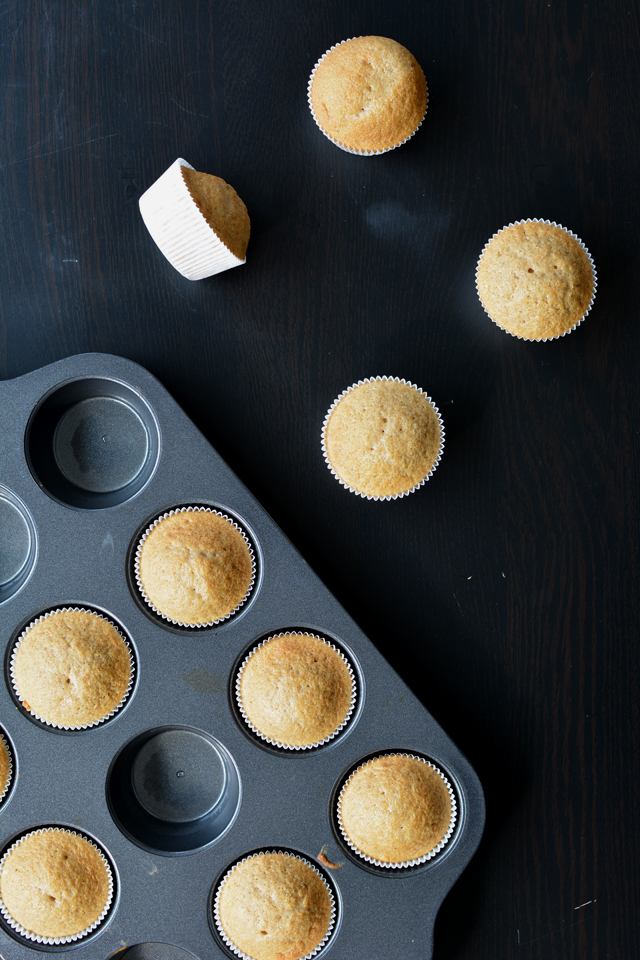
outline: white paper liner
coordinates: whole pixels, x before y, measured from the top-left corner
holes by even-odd
[[[310,632],[285,630],[272,635],[253,647],[242,663],[237,675],[235,686],[236,703],[243,719],[252,732],[262,740],[273,746],[290,751],[301,751],[315,749],[334,739],[345,727],[353,715],[357,698],[357,687],[354,671],[347,657],[333,644],[324,637]],[[348,712],[341,724],[330,734],[321,740],[306,745],[294,745],[283,743],[263,734],[253,724],[246,714],[243,708],[240,691],[240,686],[242,674],[248,662],[259,649],[270,641],[286,634],[296,636],[311,636],[321,641],[340,656],[348,668],[351,679],[351,702]]]
[[[390,869],[401,869],[421,865],[436,856],[446,845],[453,834],[457,818],[457,805],[455,796],[452,786],[447,778],[437,766],[421,757],[408,753],[399,752],[397,753],[385,753],[377,756],[400,756],[412,758],[424,763],[438,773],[444,782],[449,793],[451,806],[451,818],[447,832],[440,842],[431,850],[421,857],[409,861],[397,862],[380,861],[365,854],[349,839],[342,822],[340,811],[340,807],[342,795],[347,785],[356,773],[378,757],[371,758],[356,768],[342,786],[336,805],[336,813],[339,829],[344,840],[352,851],[363,860],[378,867]]]
[[[147,190],[139,199],[140,213],[151,236],[161,251],[174,268],[189,280],[197,280],[205,278],[245,263],[246,259],[240,259],[232,253],[211,227],[190,194],[181,171],[181,167],[194,168],[182,158],[178,158]]]
[[[228,948],[242,960],[256,960],[237,947],[227,936],[223,928],[219,915],[219,898],[225,882],[234,870],[243,863],[267,853],[282,854],[293,857],[304,863],[319,876],[326,888],[331,901],[331,917],[327,931],[322,941],[310,952],[304,955],[300,960],[310,960],[322,950],[331,936],[335,927],[336,913],[335,899],[331,888],[319,870],[305,857],[282,850],[269,848],[250,855],[235,863],[233,867],[225,873],[218,885],[213,905],[214,921],[219,935]]]
[[[314,111],[311,99],[311,89],[316,71],[320,65],[329,53],[341,45],[359,37],[354,37],[340,42],[330,47],[316,63],[309,78],[307,89],[307,99],[312,116],[318,128],[331,142],[342,150],[351,154],[361,156],[374,156],[381,155],[397,148],[410,140],[416,133],[422,124],[426,115],[428,107],[428,86],[427,89],[427,100],[424,113],[421,119],[411,134],[403,140],[392,146],[379,150],[373,151],[351,148],[330,136],[323,128],[319,122]]]
[[[77,933],[63,937],[47,937],[36,934],[26,929],[13,918],[0,897],[0,912],[8,925],[22,937],[36,943],[48,945],[61,945],[77,941],[89,935],[102,923],[108,913],[113,901],[114,880],[111,867],[102,850],[85,835],[63,827],[55,827],[51,826],[30,831],[18,839],[5,853],[0,862],[0,874],[1,874],[4,862],[9,853],[28,837],[39,833],[60,832],[79,837],[89,843],[99,855],[106,868],[109,878],[109,892],[106,904],[99,917],[87,928]]]
[[[350,492],[369,500],[395,500],[413,493],[425,484],[428,479],[432,476],[442,457],[445,435],[444,426],[440,412],[431,398],[419,387],[406,380],[396,377],[379,376],[372,378],[366,378],[353,384],[344,390],[334,401],[327,412],[322,426],[321,441],[323,456],[330,471],[340,484]],[[440,448],[435,461],[428,473],[419,482],[409,489],[396,494],[381,496],[366,494],[350,486],[340,478],[332,466],[327,453],[325,438],[326,430],[331,414],[340,401],[350,392],[363,384],[376,381],[393,381],[404,384],[413,388],[423,395],[433,408],[437,416],[440,428]]]
[[[51,610],[32,621],[22,632],[15,643],[11,654],[10,667],[9,671],[13,690],[20,703],[24,705],[24,698],[18,687],[14,673],[14,664],[19,647],[31,628],[43,620],[55,614],[63,612],[84,612],[106,621],[118,634],[125,644],[129,655],[130,667],[129,683],[123,697],[116,707],[103,717],[86,724],[67,725],[54,723],[41,716],[33,709],[28,710],[29,714],[35,719],[53,729],[74,730],[86,730],[104,724],[123,708],[129,697],[135,678],[135,662],[128,639],[111,619],[103,614],[87,607],[65,606]]]
[[[594,302],[597,286],[596,268],[591,254],[581,239],[571,230],[554,221],[537,218],[530,218],[513,222],[503,227],[495,233],[484,246],[477,263],[475,277],[476,292],[484,311],[500,330],[519,339],[530,342],[545,342],[559,339],[574,331],[583,321],[591,310]],[[558,228],[564,231],[574,238],[580,244],[587,256],[591,266],[593,278],[593,286],[591,299],[581,318],[569,329],[552,337],[524,337],[500,325],[491,315],[482,302],[478,285],[478,270],[483,256],[492,240],[507,229],[513,226],[521,225],[528,223],[544,223]]]
[[[137,545],[134,563],[134,569],[136,584],[142,598],[154,613],[170,624],[185,628],[207,629],[222,623],[237,613],[247,601],[253,592],[256,576],[256,564],[254,551],[251,542],[242,528],[230,517],[224,513],[211,507],[199,506],[188,506],[172,509],[159,517],[143,532]],[[244,597],[238,605],[223,617],[204,623],[190,623],[174,620],[169,617],[156,608],[146,594],[140,579],[139,566],[140,555],[143,544],[153,529],[163,520],[171,516],[183,512],[207,512],[215,514],[228,521],[240,532],[249,550],[252,566],[252,577]]]
[[[9,767],[7,781],[4,788],[0,793],[0,804],[4,800],[11,786],[13,779],[13,764],[12,753],[7,739],[0,731],[0,742],[5,745]]]

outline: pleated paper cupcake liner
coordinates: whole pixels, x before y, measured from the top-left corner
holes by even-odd
[[[33,620],[22,632],[16,641],[11,654],[9,670],[13,692],[17,699],[34,719],[52,729],[71,730],[85,730],[101,726],[122,710],[129,698],[135,681],[136,665],[130,643],[128,639],[110,618],[88,607],[76,606],[63,606],[49,611]],[[25,704],[25,700],[17,684],[14,671],[15,660],[20,646],[31,629],[40,622],[60,612],[81,612],[89,614],[107,622],[118,634],[124,642],[129,656],[130,668],[130,674],[128,686],[120,702],[104,716],[87,724],[63,724],[55,723],[43,717],[35,710]]]
[[[419,387],[405,379],[394,377],[379,376],[358,381],[347,388],[335,399],[327,412],[322,426],[321,439],[322,450],[324,459],[330,471],[339,483],[350,492],[367,500],[384,501],[399,499],[416,491],[428,481],[435,471],[441,459],[444,448],[445,434],[443,421],[439,410],[429,395]],[[364,384],[377,381],[394,381],[412,387],[426,399],[432,407],[437,417],[440,430],[440,446],[436,459],[428,472],[422,479],[409,489],[398,493],[384,496],[369,495],[358,490],[346,483],[333,468],[329,458],[326,446],[326,431],[329,420],[334,410],[340,401],[354,389]]]
[[[114,880],[112,868],[102,850],[84,834],[62,827],[55,827],[51,826],[32,830],[18,839],[5,853],[0,862],[0,875],[1,875],[5,860],[12,851],[30,836],[51,832],[62,832],[72,836],[77,836],[89,843],[94,850],[98,853],[106,869],[109,879],[109,892],[105,906],[97,919],[86,928],[77,933],[61,937],[48,937],[37,934],[27,929],[14,919],[0,897],[0,913],[7,924],[21,937],[29,941],[40,944],[54,946],[74,943],[85,938],[95,931],[105,919],[112,905],[114,892]]]
[[[342,795],[347,785],[354,776],[370,762],[372,758],[355,769],[347,779],[340,790],[336,806],[336,817],[342,838],[352,852],[365,862],[374,866],[392,870],[408,868],[421,865],[432,859],[444,849],[453,835],[457,819],[457,804],[453,789],[449,781],[439,768],[429,761],[421,757],[408,753],[399,752],[382,754],[379,756],[402,756],[417,760],[424,763],[433,769],[442,779],[449,793],[451,808],[450,822],[446,834],[434,847],[421,857],[401,862],[392,862],[382,861],[369,856],[360,850],[349,838],[342,822],[340,811],[340,807]]]
[[[327,944],[335,929],[336,917],[336,903],[332,889],[320,871],[305,857],[280,849],[266,848],[265,850],[254,853],[236,862],[223,876],[218,885],[213,902],[214,920],[217,932],[224,943],[240,960],[254,960],[256,959],[245,953],[232,942],[225,932],[219,914],[219,900],[224,884],[233,871],[244,863],[264,854],[285,854],[300,861],[310,868],[322,881],[327,891],[331,901],[331,917],[327,931],[321,942],[310,952],[304,955],[300,960],[313,960]]]
[[[237,614],[250,598],[254,588],[256,579],[256,563],[254,549],[247,535],[237,522],[223,512],[210,507],[198,505],[194,505],[172,509],[154,520],[141,536],[136,548],[134,563],[134,570],[136,585],[140,595],[147,606],[158,616],[168,623],[181,628],[202,629],[207,629],[220,624]],[[139,567],[141,550],[148,536],[157,525],[168,517],[185,512],[207,512],[212,513],[228,521],[242,536],[250,553],[252,568],[252,577],[243,599],[230,611],[222,617],[203,623],[190,623],[176,620],[163,613],[155,606],[146,593],[141,581]]]
[[[211,227],[190,194],[181,171],[181,167],[194,168],[182,158],[178,158],[147,190],[140,198],[139,206],[142,217],[151,236],[163,254],[176,270],[189,280],[202,279],[246,263],[232,253]]]
[[[0,744],[5,747],[8,763],[8,773],[6,782],[3,789],[0,790],[0,804],[2,803],[7,795],[12,784],[14,771],[12,752],[11,748],[6,737],[0,731]]]
[[[278,748],[294,752],[317,749],[334,739],[344,730],[353,715],[357,700],[357,685],[354,671],[347,657],[333,644],[320,635],[301,631],[280,631],[257,644],[244,659],[238,671],[235,686],[235,694],[237,707],[244,721],[253,734],[270,745]],[[257,651],[271,640],[283,635],[284,632],[296,636],[311,636],[321,641],[338,654],[347,666],[351,679],[351,703],[347,714],[342,722],[332,733],[320,740],[310,744],[300,745],[288,744],[269,737],[256,728],[245,712],[241,699],[240,688],[242,674],[248,662]]]
[[[354,37],[343,41],[330,47],[316,63],[309,78],[307,89],[307,99],[312,116],[318,128],[325,137],[332,143],[344,151],[354,155],[368,157],[381,155],[389,152],[406,143],[413,138],[424,121],[428,107],[428,87],[427,90],[427,102],[425,106],[425,110],[421,119],[410,135],[398,143],[386,148],[374,151],[364,150],[349,147],[332,137],[325,131],[319,122],[313,108],[311,97],[311,89],[316,71],[329,53],[343,44],[348,42],[353,39],[359,39],[359,37]]]
[[[595,264],[590,252],[580,238],[571,230],[554,221],[536,218],[530,218],[512,222],[498,230],[484,245],[476,266],[475,279],[476,292],[484,311],[500,330],[518,339],[530,342],[546,342],[559,339],[574,331],[584,320],[590,312],[594,303],[597,286],[597,278]],[[568,329],[563,332],[552,337],[525,337],[511,331],[500,325],[491,315],[484,305],[480,293],[478,283],[478,271],[483,257],[491,242],[500,234],[511,227],[528,223],[543,223],[561,229],[579,243],[587,256],[592,270],[593,280],[593,287],[590,301],[582,316]]]

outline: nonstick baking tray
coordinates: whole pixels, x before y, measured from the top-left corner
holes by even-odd
[[[250,852],[263,848],[296,851],[314,863],[333,887],[338,913],[335,931],[319,956],[368,960],[430,958],[435,917],[442,900],[477,849],[485,820],[481,784],[468,762],[243,485],[154,377],[135,363],[107,354],[82,354],[0,384],[1,437],[0,484],[0,618],[5,654],[5,678],[0,687],[0,724],[12,752],[15,770],[11,789],[0,805],[0,854],[25,830],[53,823],[72,827],[97,840],[112,862],[116,878],[115,904],[97,932],[73,946],[29,945],[0,924],[0,953],[4,960],[31,960],[43,952],[72,953],[80,960],[104,960],[117,953],[130,960],[180,960],[230,957],[211,924],[211,901],[216,882],[227,867]],[[13,644],[27,623],[53,608],[80,606],[106,614],[129,639],[137,665],[135,685],[124,708],[107,722],[83,731],[56,731],[31,719],[11,690],[7,667]],[[258,565],[252,596],[237,614],[215,627],[197,630],[174,628],[153,614],[136,595],[132,554],[136,539],[156,516],[182,505],[212,506],[238,522],[250,538]],[[316,750],[292,752],[257,743],[232,704],[233,677],[246,651],[257,641],[281,630],[303,630],[322,635],[344,651],[355,668],[359,699],[352,719],[336,738]],[[353,767],[372,754],[387,751],[410,752],[434,761],[454,786],[458,812],[454,836],[436,857],[417,867],[389,871],[358,861],[339,838],[333,808],[335,793]],[[161,745],[160,792],[143,788],[154,736]]]

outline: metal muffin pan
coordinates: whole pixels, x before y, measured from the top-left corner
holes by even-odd
[[[0,684],[0,724],[12,751],[15,770],[11,789],[0,803],[0,854],[18,835],[32,827],[61,823],[97,839],[115,867],[116,898],[106,923],[79,944],[45,948],[18,940],[0,923],[0,955],[8,960],[32,960],[44,952],[73,953],[80,960],[106,960],[116,954],[128,960],[207,960],[231,956],[215,935],[210,914],[216,882],[231,863],[260,848],[300,852],[326,875],[337,897],[337,928],[319,957],[377,960],[393,955],[426,960],[432,955],[433,928],[439,905],[478,847],[484,823],[484,798],[478,778],[464,757],[157,380],[137,364],[112,355],[84,353],[0,384],[0,621],[5,654],[4,683]],[[138,677],[125,706],[109,721],[85,731],[58,731],[33,722],[11,694],[7,673],[7,653],[24,627],[40,614],[58,606],[81,606],[102,612],[122,626],[134,649]],[[176,629],[157,618],[137,597],[131,571],[136,537],[159,513],[186,504],[213,506],[239,522],[256,550],[257,576],[252,596],[237,614],[215,627],[201,630]],[[262,638],[284,629],[306,630],[326,637],[347,655],[356,672],[359,704],[345,729],[323,747],[305,751],[277,750],[255,740],[232,704],[234,676],[247,650]],[[358,862],[337,834],[333,805],[338,786],[360,760],[381,751],[413,752],[431,760],[448,776],[456,794],[458,817],[454,835],[441,853],[417,868],[387,871]]]

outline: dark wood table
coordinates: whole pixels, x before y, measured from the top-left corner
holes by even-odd
[[[141,363],[163,383],[473,764],[485,789],[488,822],[479,852],[443,904],[435,929],[435,960],[633,960],[639,951],[639,585],[638,524],[640,397],[638,302],[640,8],[634,3],[392,0],[153,2],[149,0],[1,0],[0,375],[10,379],[77,352],[114,353]],[[446,433],[445,454],[433,478],[416,494],[391,502],[369,502],[346,492],[326,470],[318,438],[330,402],[353,381],[378,375],[398,376],[424,387],[442,411]],[[487,319],[475,294],[474,269],[483,244],[500,226],[525,217],[548,218],[572,229],[593,253],[599,281],[594,310],[574,333],[552,343],[529,343],[507,336]],[[405,147],[378,158],[356,158],[335,148],[314,126],[306,101],[306,82],[316,59],[334,42],[363,33],[393,37],[414,52],[427,77],[431,101],[423,128]],[[179,276],[155,247],[138,212],[139,195],[178,157],[231,182],[248,207],[253,227],[246,265],[195,284]]]

